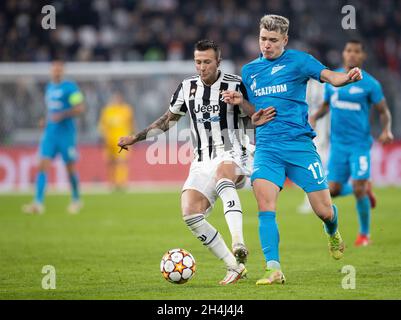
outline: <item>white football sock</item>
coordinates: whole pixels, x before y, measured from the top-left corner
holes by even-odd
[[[219,179],[216,184],[216,191],[222,201],[224,206],[224,210],[225,218],[229,228],[232,238],[232,243],[240,243],[244,244],[243,231],[243,225],[242,210],[240,201],[235,185],[231,180],[225,178]]]
[[[193,234],[215,255],[218,259],[223,260],[228,268],[238,266],[235,258],[231,251],[227,247],[223,239],[215,228],[204,219],[204,214],[194,214],[192,215],[186,216],[183,218],[185,222]]]

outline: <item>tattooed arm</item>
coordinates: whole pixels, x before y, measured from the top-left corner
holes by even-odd
[[[153,137],[158,135],[163,132],[165,132],[171,128],[182,116],[181,115],[172,113],[169,109],[159,119],[155,121],[145,129],[135,135],[131,136],[120,137],[118,144],[120,147],[127,150],[127,145],[132,145],[136,143],[144,140],[148,137]]]

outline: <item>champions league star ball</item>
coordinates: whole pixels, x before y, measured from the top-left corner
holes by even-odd
[[[165,253],[161,260],[160,269],[162,274],[164,278],[170,282],[177,284],[181,284],[185,283],[192,278],[194,274],[196,269],[196,265],[194,257],[187,251],[183,249],[178,248],[176,249],[172,249]]]

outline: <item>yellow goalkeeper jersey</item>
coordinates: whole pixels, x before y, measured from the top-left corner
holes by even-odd
[[[99,129],[107,145],[117,145],[119,137],[129,135],[134,132],[134,114],[133,110],[131,106],[127,104],[108,104],[102,111],[99,122]]]

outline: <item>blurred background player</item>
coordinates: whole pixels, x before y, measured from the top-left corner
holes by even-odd
[[[72,192],[72,200],[67,209],[69,213],[74,214],[78,213],[83,205],[80,200],[78,175],[75,165],[78,155],[76,146],[77,142],[77,135],[75,119],[74,118],[83,113],[85,109],[83,95],[75,82],[64,79],[64,63],[58,60],[54,60],[51,66],[51,80],[47,85],[45,91],[45,100],[47,111],[43,135],[39,147],[39,156],[40,158],[36,180],[35,191],[35,197],[33,202],[23,206],[22,211],[28,214],[42,214],[44,211],[44,200],[47,181],[47,173],[50,167],[52,161],[59,153],[65,163]]]
[[[370,241],[370,214],[371,208],[375,201],[370,189],[370,151],[373,141],[370,131],[369,114],[372,105],[379,112],[382,131],[378,139],[381,143],[386,144],[393,141],[393,135],[391,129],[391,115],[382,91],[380,83],[366,71],[362,71],[363,79],[357,83],[352,83],[340,88],[336,88],[326,83],[324,102],[319,109],[310,119],[312,125],[330,110],[331,116],[330,155],[328,173],[330,192],[333,197],[354,193],[357,202],[356,206],[359,220],[359,234],[355,242],[355,246],[368,245]],[[343,67],[337,71],[347,72],[355,67],[361,68],[366,57],[363,45],[359,40],[351,40],[346,43],[343,53]],[[350,177],[352,178],[352,186],[347,183]]]
[[[129,170],[128,168],[129,152],[118,153],[120,148],[115,144],[119,137],[128,135],[134,132],[134,114],[133,107],[128,104],[124,99],[122,92],[117,91],[114,92],[110,101],[103,109],[99,121],[99,130],[103,139],[106,158],[107,163],[108,179],[113,189],[117,190],[121,190],[127,187]]]
[[[248,116],[255,115],[253,106],[245,103],[241,109],[238,105],[227,103],[222,98],[225,90],[242,91],[246,97],[246,93],[239,76],[222,72],[219,68],[221,61],[221,52],[219,47],[215,42],[208,40],[202,40],[196,43],[194,50],[194,61],[198,75],[183,80],[176,90],[171,99],[169,108],[165,114],[147,128],[136,135],[123,137],[119,139],[118,145],[123,148],[166,131],[187,113],[191,116],[191,136],[194,152],[194,158],[191,165],[188,177],[182,189],[181,202],[183,219],[193,235],[197,238],[219,259],[224,261],[227,269],[226,277],[219,284],[226,285],[236,282],[247,273],[245,266],[248,253],[243,236],[243,224],[241,203],[236,189],[241,187],[245,184],[246,176],[250,174],[248,158],[248,140],[244,133],[245,124],[244,119]],[[206,219],[213,207],[217,197],[221,198],[224,209],[224,215],[232,237],[232,251],[229,250],[222,236]],[[267,122],[275,115],[271,107],[265,117]]]

